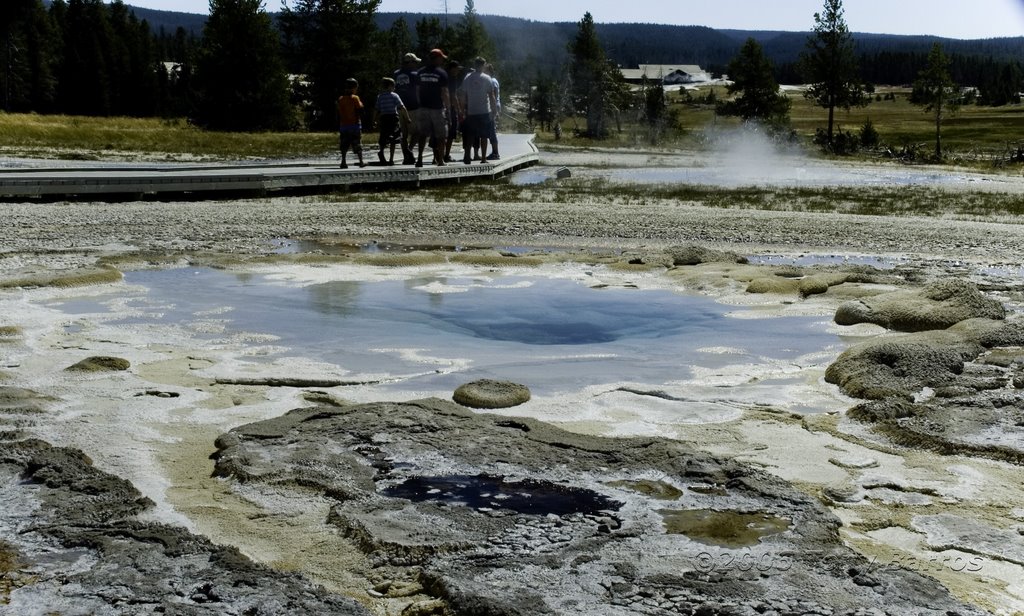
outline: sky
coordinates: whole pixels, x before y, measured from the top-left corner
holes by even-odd
[[[814,27],[813,14],[823,10],[824,0],[564,0],[475,0],[476,13],[519,17],[545,22],[562,21],[578,22],[588,10],[597,23],[636,22],[707,26],[721,29],[809,31]],[[966,39],[1024,35],[1024,0],[846,0],[842,4],[847,25],[853,32],[899,34],[923,34]],[[382,0],[380,12],[436,12],[456,15],[463,13],[466,0]],[[199,13],[208,13],[209,0],[123,0],[127,4],[140,7]],[[266,11],[280,11],[282,0],[263,0]]]

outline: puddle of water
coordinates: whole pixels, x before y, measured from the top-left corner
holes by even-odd
[[[753,186],[949,186],[964,185],[982,180],[965,175],[900,168],[862,168],[819,165],[801,157],[793,157],[791,161],[784,158],[767,165],[763,160],[747,161],[747,165],[726,161],[704,167],[686,166],[626,167],[593,168],[581,167],[572,168],[574,178],[600,179],[619,184],[661,185],[684,184],[730,187]],[[513,185],[531,185],[540,184],[555,178],[555,168],[535,167],[512,175],[510,180]]]
[[[863,255],[808,255],[788,256],[771,254],[769,255],[747,255],[748,262],[752,264],[765,265],[791,265],[802,266],[825,265],[866,265],[881,269],[893,269],[899,265],[907,263],[908,259]]]
[[[275,246],[274,253],[279,254],[294,254],[315,253],[337,255],[364,254],[400,254],[418,251],[458,252],[475,248],[470,246],[448,245],[414,245],[372,241],[359,243],[341,243],[316,240],[296,240],[284,238],[277,238],[270,243]]]
[[[683,496],[684,492],[678,488],[662,481],[643,479],[639,480],[625,480],[608,482],[607,485],[626,489],[659,500],[673,501],[678,499]]]
[[[843,186],[934,185],[959,184],[966,180],[960,176],[903,170],[877,169],[847,169],[836,167],[825,168],[807,164],[780,165],[775,168],[755,171],[743,168],[738,173],[736,168],[730,166],[720,167],[686,168],[674,167],[634,170],[608,169],[609,177],[612,181],[646,184],[667,184],[680,183],[729,186],[748,185],[832,185]]]
[[[686,487],[691,491],[700,494],[716,496],[724,496],[728,495],[728,490],[722,486],[713,484],[693,484]]]
[[[659,511],[662,517],[667,534],[682,534],[699,543],[731,548],[748,547],[758,544],[764,537],[781,533],[789,529],[791,523],[788,519],[762,513],[744,513],[732,511],[719,511],[704,509],[678,510],[663,509]]]
[[[556,170],[553,168],[547,168],[538,166],[534,166],[516,172],[511,176],[510,181],[513,185],[521,185],[519,186],[540,184],[550,180],[556,179]]]
[[[1024,279],[1024,267],[1014,266],[988,266],[979,268],[978,273],[985,276],[1004,278],[1014,280]]]
[[[450,475],[452,476],[413,477],[397,485],[381,491],[383,495],[419,502],[429,501],[453,505],[467,506],[476,509],[502,509],[524,514],[544,515],[548,514],[563,515],[576,513],[596,514],[602,511],[617,511],[623,504],[591,490],[530,479],[508,483],[502,476],[478,475]]]
[[[626,381],[663,383],[691,377],[691,366],[713,369],[741,362],[754,364],[792,359],[842,344],[822,317],[758,319],[730,318],[737,308],[723,306],[710,299],[662,291],[615,288],[593,289],[569,280],[521,278],[467,279],[426,278],[377,282],[338,281],[295,288],[255,275],[237,275],[211,268],[128,272],[125,279],[137,295],[109,300],[84,299],[50,306],[97,313],[128,307],[134,314],[111,325],[167,325],[186,328],[196,339],[213,344],[264,344],[260,352],[250,354],[252,361],[273,361],[292,354],[332,364],[352,373],[403,377],[380,387],[387,391],[452,390],[471,379],[486,378],[513,380],[527,385],[537,395],[578,390],[586,386]],[[741,355],[705,353],[700,349],[723,346],[743,350]]]
[[[470,250],[482,250],[486,247],[472,246],[421,244],[403,244],[372,241],[360,243],[333,242],[318,240],[295,240],[287,238],[276,238],[269,243],[273,246],[272,252],[276,254],[305,254],[309,253],[339,255],[366,254],[401,254],[420,251],[451,252],[455,253]],[[559,252],[565,249],[554,246],[493,246],[494,251],[520,256],[536,252],[549,253]],[[605,249],[593,249],[589,251],[594,254],[608,254],[613,252]]]

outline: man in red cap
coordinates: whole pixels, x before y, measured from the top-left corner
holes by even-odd
[[[428,56],[428,66],[419,71],[419,93],[421,132],[417,137],[418,155],[416,166],[423,167],[423,152],[427,138],[431,138],[431,146],[433,153],[433,165],[444,166],[444,147],[447,139],[448,121],[451,105],[448,87],[448,75],[441,66],[448,57],[439,49],[432,49]]]

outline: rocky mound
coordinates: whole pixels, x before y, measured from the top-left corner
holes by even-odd
[[[872,401],[850,409],[849,417],[874,424],[878,430],[900,444],[931,449],[944,453],[960,453],[994,458],[1019,464],[1024,463],[1024,349],[1024,320],[998,321],[971,318],[941,332],[923,332],[875,339],[848,349],[826,370],[826,380],[837,385],[848,395]]]
[[[953,332],[924,332],[905,336],[876,338],[847,349],[827,368],[825,378],[827,382],[838,385],[848,396],[865,399],[881,399],[891,397],[910,399],[925,387],[941,387],[951,384],[962,371],[965,362],[978,356],[983,348],[978,342]]]
[[[704,263],[722,262],[744,264],[748,262],[747,257],[728,251],[722,251],[700,246],[673,246],[666,249],[666,253],[671,257],[672,265],[679,266],[696,265]]]
[[[767,473],[695,452],[677,441],[653,438],[613,439],[575,435],[536,421],[478,414],[441,399],[299,409],[278,418],[237,428],[219,438],[215,473],[241,483],[249,497],[317,493],[333,502],[328,520],[364,551],[386,579],[415,578],[416,587],[441,602],[450,614],[526,615],[557,614],[915,614],[980,613],[953,600],[936,582],[907,570],[874,566],[838,541],[838,520],[807,496]]]
[[[14,614],[103,614],[131,616],[156,613],[202,615],[242,614],[273,616],[284,614],[327,614],[343,616],[368,616],[369,612],[350,599],[330,594],[297,575],[280,573],[256,564],[234,549],[218,546],[184,529],[140,520],[137,516],[153,505],[128,482],[95,469],[80,451],[53,447],[40,440],[0,443],[0,528],[7,542],[0,542],[0,562],[9,563],[0,569],[0,612]]]
[[[69,366],[66,370],[74,372],[95,372],[118,371],[124,371],[130,369],[130,362],[122,358],[107,356],[93,356],[82,360],[73,365]]]
[[[481,379],[458,387],[453,394],[453,400],[460,404],[471,408],[492,409],[507,408],[519,405],[529,401],[531,396],[530,391],[526,386],[512,382],[487,379]]]
[[[860,323],[873,323],[892,330],[910,332],[945,329],[957,323],[971,318],[1004,319],[1006,312],[1001,303],[982,294],[974,284],[958,278],[954,278],[930,284],[918,290],[893,292],[847,302],[838,307],[834,320],[838,325],[852,325]]]

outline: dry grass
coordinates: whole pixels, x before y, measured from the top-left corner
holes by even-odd
[[[1003,153],[1012,145],[1024,144],[1024,105],[1011,105],[999,107],[964,105],[954,114],[948,116],[943,120],[941,132],[944,149],[951,153]],[[883,143],[897,148],[907,144],[923,144],[928,151],[933,147],[935,136],[934,115],[909,102],[909,90],[904,88],[879,88],[876,94],[883,96],[890,93],[896,95],[894,100],[874,100],[867,106],[848,110],[837,110],[835,120],[842,129],[857,133],[867,120],[871,120]],[[827,126],[827,110],[816,106],[798,93],[792,93],[791,124],[798,134],[809,138],[817,128]]]
[[[606,202],[626,206],[639,206],[669,203],[689,204],[726,209],[815,212],[886,216],[944,216],[968,220],[980,220],[1002,217],[1024,217],[1024,201],[1014,192],[962,192],[953,197],[941,189],[925,186],[842,186],[776,187],[769,189],[757,186],[728,187],[696,184],[620,184],[593,178],[573,178],[556,182],[550,181],[539,184],[516,185],[507,180],[488,183],[454,184],[426,192],[411,193],[402,189],[383,190],[372,194],[360,192],[338,193],[323,197],[329,201],[345,203],[370,200],[384,202],[429,198],[440,203],[480,200],[502,203],[581,203]],[[937,201],[946,204],[941,208],[934,207]]]
[[[9,155],[48,158],[99,158],[131,155],[152,160],[210,159],[219,160],[333,156],[337,146],[335,133],[231,133],[203,131],[182,120],[147,118],[98,118],[56,115],[0,114],[0,151]],[[635,118],[635,112],[625,111],[612,121],[610,138],[599,142],[574,136],[574,129],[584,128],[582,119],[565,118],[560,143],[570,146],[700,148],[709,127],[738,125],[737,119],[717,117],[712,105],[684,104],[677,92],[668,94],[669,108],[675,129],[654,133],[649,126]],[[942,122],[943,149],[954,158],[979,161],[1007,159],[1009,151],[1024,143],[1024,105],[997,107],[966,105]],[[873,100],[867,107],[836,111],[836,127],[857,133],[869,118],[886,146],[897,149],[912,145],[930,153],[935,135],[934,117],[908,101],[908,89],[879,87],[877,95],[895,94],[895,100]],[[799,91],[791,91],[791,127],[802,142],[810,143],[816,129],[826,127],[828,111],[803,98]],[[692,93],[701,97],[711,88],[720,99],[727,94],[724,86],[709,86]],[[554,142],[553,134],[539,131],[536,137],[539,143]]]
[[[336,136],[332,133],[231,133],[204,131],[181,120],[167,120],[152,118],[98,118],[77,116],[0,113],[0,141],[3,152],[9,155],[51,158],[101,159],[106,154],[138,153],[154,159],[179,159],[183,157],[213,159],[281,158],[321,156],[336,150]]]
[[[123,278],[120,271],[112,267],[105,267],[93,268],[86,267],[79,270],[67,271],[43,272],[24,277],[0,280],[0,289],[27,287],[48,287],[65,288],[118,282]]]

